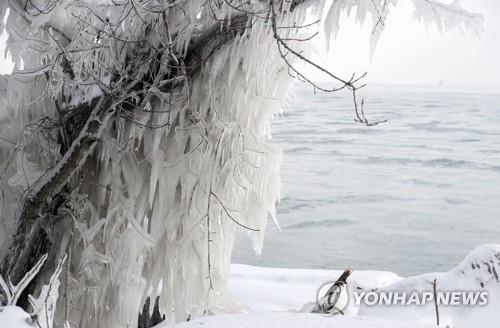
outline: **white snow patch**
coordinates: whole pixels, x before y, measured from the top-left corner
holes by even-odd
[[[2,327],[15,328],[33,328],[32,321],[30,315],[25,312],[21,308],[14,306],[7,306],[3,307],[0,307],[0,322]]]
[[[326,282],[334,281],[342,274],[342,270],[285,269],[257,267],[237,264],[233,264],[230,271],[229,286],[230,293],[254,312],[296,311],[300,311],[306,302],[314,302],[316,298],[316,293],[319,287]],[[394,273],[383,271],[354,271],[349,280],[349,285],[368,290],[382,287],[403,279]]]
[[[220,328],[224,327],[239,328],[302,328],[308,327],[321,328],[341,327],[344,328],[427,328],[436,326],[415,322],[408,322],[393,320],[370,318],[342,316],[329,317],[319,314],[299,313],[261,313],[257,314],[221,315],[201,318],[193,321],[175,325],[176,328],[190,328],[194,327],[213,328]],[[172,327],[172,325],[160,325],[156,327]]]
[[[483,328],[499,326],[497,320],[500,303],[500,245],[491,244],[478,247],[472,252],[455,268],[445,273],[431,273],[403,279],[382,289],[388,291],[432,291],[432,283],[435,278],[437,282],[437,290],[442,292],[453,291],[488,291],[488,304],[484,306],[439,306],[441,323],[447,323],[450,327],[461,328],[472,328],[479,327]],[[434,302],[423,306],[370,306],[361,306],[359,314],[365,316],[380,317],[405,318],[411,320],[419,319],[431,322],[435,322]]]

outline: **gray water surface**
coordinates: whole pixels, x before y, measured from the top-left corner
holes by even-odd
[[[279,267],[342,269],[349,266],[356,270],[369,269],[390,270],[402,275],[410,275],[433,271],[446,271],[456,265],[474,248],[484,243],[500,243],[500,94],[448,91],[441,89],[368,85],[364,91],[366,114],[371,120],[388,119],[388,122],[374,127],[367,127],[354,122],[352,99],[349,93],[313,94],[310,87],[299,85],[295,88],[295,98],[283,115],[273,122],[273,138],[271,142],[283,150],[282,177],[282,198],[278,208],[278,217],[282,231],[270,224],[267,230],[263,253],[260,259],[255,256],[246,237],[239,235],[232,262]]]

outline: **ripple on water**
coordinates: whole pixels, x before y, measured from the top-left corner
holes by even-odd
[[[386,269],[407,275],[449,269],[479,244],[499,242],[500,230],[500,117],[500,95],[486,94],[472,96],[450,91],[373,85],[363,90],[367,106],[365,111],[369,119],[376,117],[390,120],[386,123],[370,128],[353,122],[352,94],[342,93],[313,95],[310,88],[298,87],[296,101],[291,103],[282,118],[273,121],[271,143],[285,152],[282,165],[282,200],[278,206],[278,219],[286,233],[268,231],[265,250],[261,259],[252,263],[266,266],[337,267],[344,265],[360,269]],[[252,257],[235,257],[237,261],[252,262]],[[335,219],[346,217],[356,220]],[[438,258],[444,262],[434,262]]]
[[[456,205],[465,204],[469,202],[469,201],[464,199],[450,198],[444,198],[444,201],[449,204],[452,205]]]
[[[326,219],[324,220],[306,221],[293,224],[282,227],[283,230],[299,230],[319,228],[352,225],[356,223],[355,221],[347,219]]]
[[[390,164],[401,166],[409,166],[413,165],[418,166],[436,168],[463,169],[488,170],[494,172],[498,172],[499,166],[490,165],[485,163],[447,158],[424,159],[389,157],[383,157],[376,156],[372,157],[359,158],[355,160],[357,163],[373,165]]]

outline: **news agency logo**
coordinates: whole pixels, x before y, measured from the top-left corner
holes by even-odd
[[[383,305],[386,306],[423,306],[429,303],[434,304],[436,303],[440,306],[484,306],[488,304],[488,291],[438,291],[436,294],[436,300],[432,291],[426,291],[422,292],[414,291],[409,292],[391,291],[371,291],[369,292],[356,292],[352,294],[354,298],[354,302],[357,306],[363,304],[367,306]]]
[[[343,314],[349,303],[349,295],[346,283],[337,281],[338,282],[328,282],[322,285],[318,290],[316,296],[316,308],[315,312],[319,312],[326,315],[330,315]]]
[[[423,306],[430,304],[441,306],[484,306],[488,304],[489,296],[487,291],[437,291],[435,295],[433,291],[349,291],[345,283],[333,282],[328,282],[319,287],[316,297],[316,311],[328,315],[344,314],[345,311],[350,303],[358,306],[362,305],[369,306]]]

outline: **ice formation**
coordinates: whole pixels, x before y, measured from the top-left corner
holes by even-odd
[[[268,2],[182,0],[173,2],[128,0],[119,1],[103,0],[24,1],[14,0],[0,2],[0,18],[8,17],[0,27],[9,33],[8,50],[15,63],[15,73],[0,79],[0,259],[6,256],[18,223],[19,201],[35,194],[59,174],[65,158],[77,150],[85,138],[99,140],[80,161],[78,173],[65,177],[67,197],[56,214],[70,220],[56,250],[59,257],[68,254],[60,286],[67,292],[59,295],[55,326],[61,326],[66,320],[80,327],[136,326],[138,312],[147,296],[161,295],[161,307],[169,319],[180,321],[224,308],[227,277],[235,230],[241,228],[248,231],[257,253],[261,250],[268,216],[275,218],[275,204],[279,198],[280,182],[279,173],[280,151],[269,143],[271,118],[282,110],[291,82],[288,66],[281,57],[268,18]],[[310,29],[290,28],[304,24],[328,11],[325,27],[328,34],[335,35],[342,11],[356,8],[360,21],[368,15],[373,21],[375,39],[390,8],[397,1],[337,0],[331,4],[313,0],[285,2],[279,5],[278,29],[281,37],[302,54],[306,55],[307,41],[296,41],[310,36]],[[188,79],[181,71],[190,69],[179,62],[193,47],[198,37],[213,28],[221,29],[243,18],[251,27],[228,38],[227,43],[210,51],[199,71]],[[435,24],[469,26],[481,21],[480,17],[470,15],[454,3],[451,17],[462,17],[455,24],[448,20],[439,21],[424,6],[440,7],[447,16],[451,8],[434,1],[414,0],[419,18],[430,15]],[[88,115],[88,109],[98,110],[96,99],[104,99],[111,94],[108,111],[101,115],[89,114],[97,126],[90,135],[77,135]],[[141,91],[129,86],[135,83],[144,83]],[[288,60],[293,64],[298,60],[291,55]],[[66,128],[60,126],[63,116]],[[64,189],[62,184],[53,194]]]

